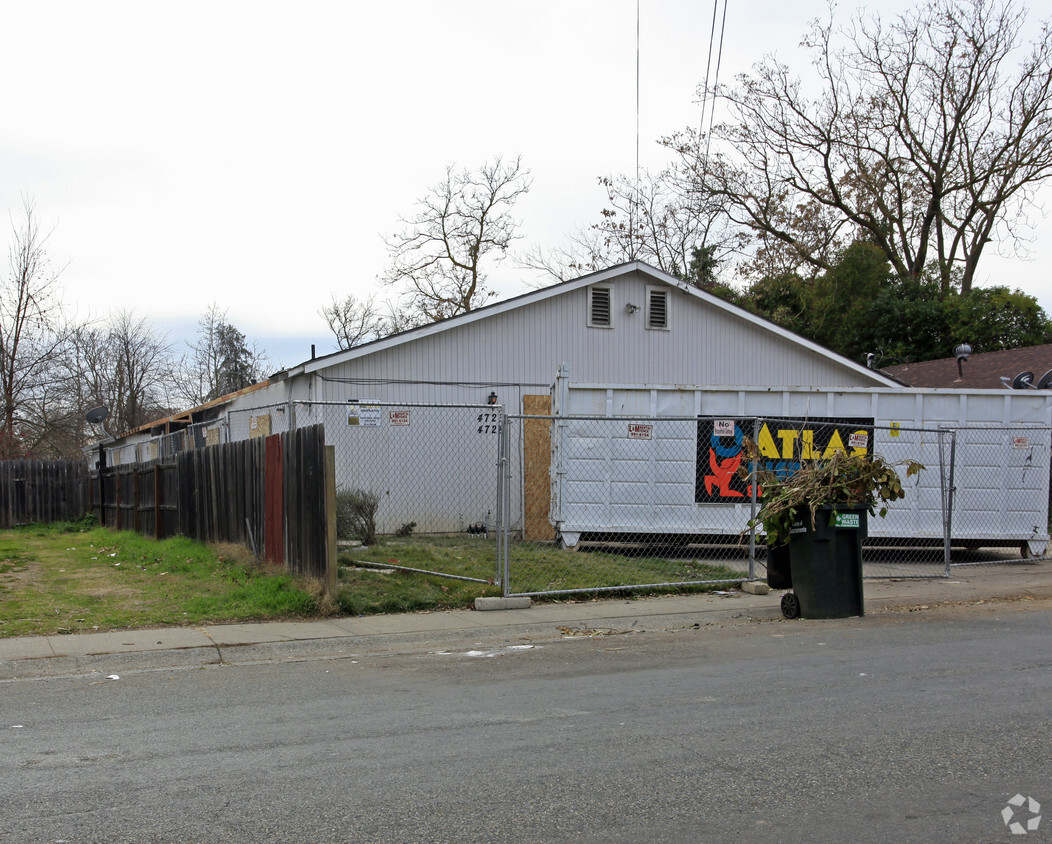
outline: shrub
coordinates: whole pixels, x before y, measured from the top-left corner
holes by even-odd
[[[381,498],[381,494],[361,489],[342,489],[337,492],[337,539],[357,539],[364,545],[376,545],[376,515]]]

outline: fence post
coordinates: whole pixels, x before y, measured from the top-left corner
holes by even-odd
[[[758,481],[758,462],[754,457],[750,462],[750,521],[753,522],[749,534],[749,564],[748,577],[750,581],[756,579],[756,539],[757,529],[755,523],[757,513]],[[759,418],[753,418],[752,442],[756,444],[759,440],[759,428],[760,422]],[[765,558],[769,565],[769,557]]]
[[[956,430],[950,432],[949,492],[948,496],[949,504],[947,516],[947,525],[945,551],[945,576],[951,576],[951,552],[953,503],[955,488]]]
[[[940,466],[940,478],[943,510],[945,575],[949,576],[951,572],[952,516],[954,485],[954,474],[956,430],[940,429],[938,433]],[[949,457],[948,463],[944,451],[944,442],[946,434],[950,436]]]
[[[509,523],[508,513],[510,494],[510,437],[508,419],[502,407],[497,407],[501,420],[498,426],[498,466],[496,539],[496,582],[501,588],[502,595],[506,597],[510,592],[509,561]]]
[[[336,501],[335,446],[324,446],[324,475],[325,497],[326,541],[326,557],[325,590],[330,597],[335,598],[338,590],[337,530]]]

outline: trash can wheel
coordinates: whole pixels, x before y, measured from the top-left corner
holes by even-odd
[[[800,604],[798,596],[793,592],[787,592],[782,597],[780,606],[783,617],[790,620],[797,618],[800,614]]]

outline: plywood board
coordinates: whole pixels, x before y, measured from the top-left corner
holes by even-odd
[[[550,541],[555,540],[555,531],[549,520],[551,443],[550,436],[551,422],[547,419],[526,419],[524,423],[524,534],[525,540]],[[528,416],[551,416],[551,397],[547,395],[524,395],[523,400],[524,414]]]

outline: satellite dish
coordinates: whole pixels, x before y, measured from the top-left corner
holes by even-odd
[[[1026,370],[1016,375],[1012,382],[1012,388],[1017,390],[1022,389],[1035,388],[1033,383],[1034,373]]]
[[[89,424],[99,424],[103,422],[108,418],[109,412],[108,408],[104,406],[100,406],[92,409],[87,412],[85,419]]]
[[[1052,370],[1049,370],[1040,378],[1037,384],[1037,389],[1049,389],[1052,385]]]

